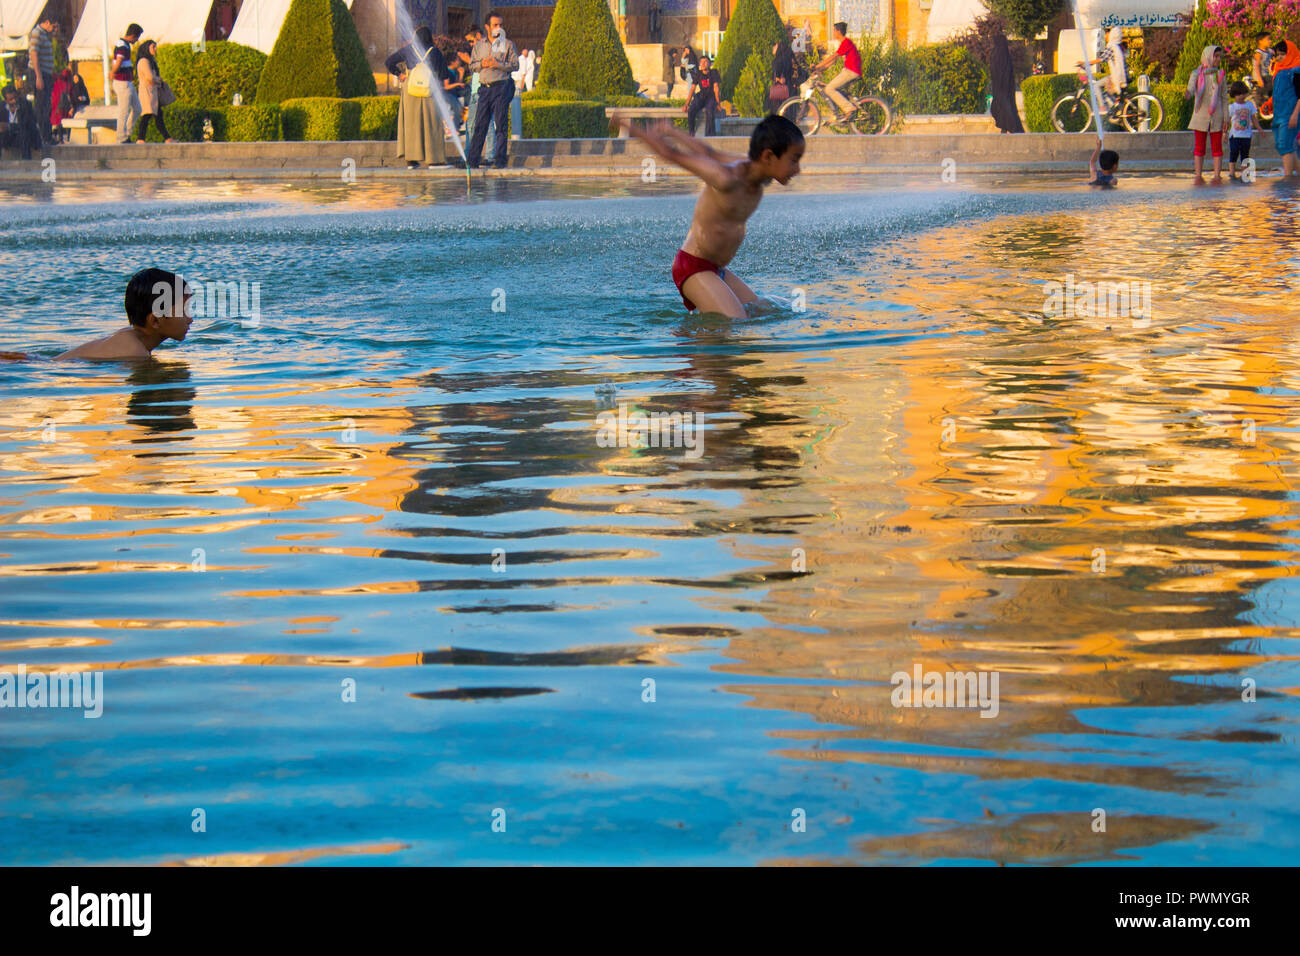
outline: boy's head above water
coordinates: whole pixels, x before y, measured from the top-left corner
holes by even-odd
[[[1107,173],[1113,173],[1117,170],[1119,159],[1118,153],[1113,150],[1103,149],[1098,155],[1098,166],[1101,171]]]
[[[177,273],[150,267],[137,273],[127,283],[124,299],[128,321],[134,327],[148,331],[160,336],[160,341],[170,338],[183,341],[192,323],[189,306],[193,293],[192,289]]]
[[[766,178],[773,179],[785,185],[800,172],[799,163],[805,151],[805,139],[798,126],[780,115],[769,115],[759,123],[751,135],[748,154],[756,169]]]
[[[193,290],[179,275],[165,270],[150,268],[138,272],[128,282],[124,298],[128,325],[114,333],[70,350],[58,356],[59,359],[114,360],[135,360],[149,357],[155,348],[167,339],[184,340],[192,323],[189,313]]]

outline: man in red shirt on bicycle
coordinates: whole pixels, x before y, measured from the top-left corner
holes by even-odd
[[[847,36],[847,22],[838,22],[833,25],[833,39],[836,43],[836,48],[821,61],[815,69],[819,71],[826,69],[839,57],[844,57],[844,66],[838,75],[825,86],[825,93],[833,102],[845,118],[853,115],[857,108],[839,92],[840,89],[861,76],[862,66],[860,53],[856,46]]]

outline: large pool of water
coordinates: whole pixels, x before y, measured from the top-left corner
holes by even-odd
[[[744,322],[686,316],[667,273],[694,204],[688,183],[460,185],[63,185],[0,193],[0,347],[38,357],[0,365],[0,672],[103,674],[103,717],[68,709],[0,709],[0,863],[1000,863],[1283,864],[1300,850],[1297,623],[1300,196],[1275,183],[1192,190],[1182,178],[1129,179],[1109,194],[1046,180],[944,184],[809,178],[765,198],[733,269],[782,307]],[[137,367],[49,362],[61,350],[120,326],[125,278],[147,264],[181,270],[190,280],[259,283],[261,321],[200,316],[186,342]],[[997,716],[970,708],[894,707],[892,675],[917,669],[999,675]],[[607,406],[702,415],[702,449],[606,447],[596,417]],[[1051,308],[1051,290],[1120,280],[1151,308]]]

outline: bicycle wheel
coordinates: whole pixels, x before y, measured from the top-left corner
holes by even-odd
[[[1127,100],[1122,110],[1121,119],[1124,127],[1130,132],[1155,132],[1160,128],[1164,117],[1163,106],[1157,98],[1150,94],[1139,94]]]
[[[892,124],[892,113],[888,104],[880,98],[868,96],[859,98],[855,102],[857,109],[849,124],[854,132],[867,135],[882,135],[888,132]]]
[[[811,99],[806,100],[801,97],[792,97],[781,104],[778,114],[794,123],[806,136],[816,134],[821,124],[821,113],[816,103]]]
[[[1092,109],[1086,97],[1071,93],[1061,98],[1054,104],[1051,115],[1054,128],[1059,132],[1081,132],[1087,130],[1092,123],[1093,116]]]

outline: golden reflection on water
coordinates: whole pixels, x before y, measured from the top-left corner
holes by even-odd
[[[765,361],[768,374],[808,375],[832,428],[805,456],[800,510],[836,518],[801,522],[795,543],[806,550],[809,577],[775,582],[762,607],[771,624],[731,642],[725,672],[817,679],[808,684],[733,684],[758,707],[807,713],[827,729],[807,732],[808,749],[781,749],[794,760],[863,762],[1008,779],[1024,777],[1213,792],[1225,782],[1175,768],[1036,758],[1039,736],[1092,731],[1079,708],[1190,705],[1239,700],[1239,680],[1206,682],[1205,675],[1250,675],[1259,663],[1298,658],[1261,649],[1261,638],[1296,638],[1294,627],[1254,626],[1240,619],[1257,587],[1295,574],[1296,349],[1294,291],[1275,242],[1295,243],[1296,226],[1271,214],[1267,194],[1197,219],[1178,209],[1150,209],[1150,222],[1064,215],[933,233],[881,253],[926,280],[900,282],[892,297],[960,335],[875,355],[871,364],[824,374],[795,357]],[[941,856],[1025,861],[1113,859],[1117,835],[1084,848],[1090,818],[1076,817],[867,842],[859,862]],[[919,663],[925,671],[1000,671],[1001,713],[987,721],[974,710],[894,708],[888,678]],[[1043,318],[1043,285],[1072,273],[1092,281],[1150,280],[1155,315],[1145,329],[1122,317]],[[1202,821],[1169,819],[1128,822],[1132,846],[1186,837],[1207,828]],[[751,542],[740,551],[775,568],[791,566],[790,550]],[[969,757],[895,751],[898,743],[973,751]],[[866,291],[849,287],[841,306],[847,311]],[[1270,694],[1296,694],[1297,687],[1270,687]]]

